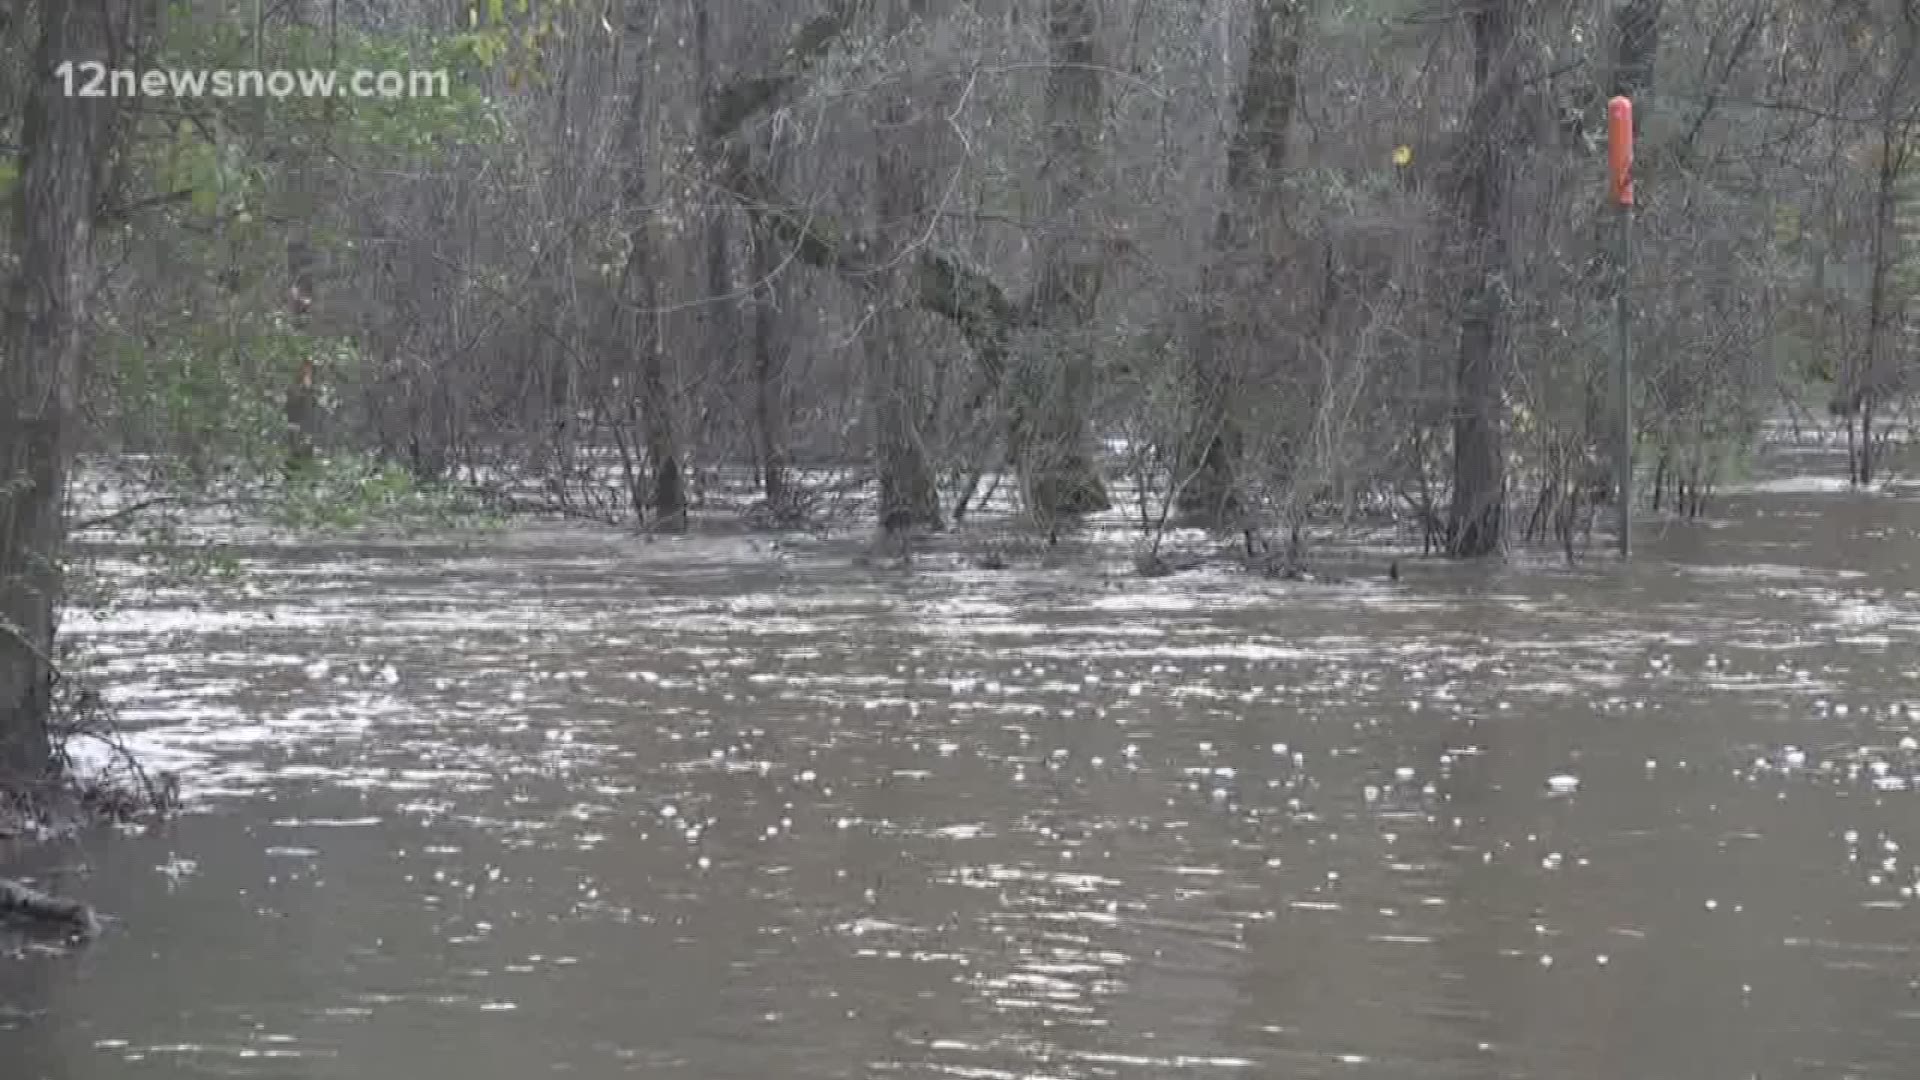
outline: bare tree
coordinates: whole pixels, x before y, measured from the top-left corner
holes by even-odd
[[[1920,63],[1920,6],[1913,0],[1897,0],[1892,25],[1883,36],[1893,38],[1886,50],[1887,69],[1873,114],[1873,184],[1868,232],[1868,291],[1863,350],[1849,359],[1842,373],[1843,417],[1848,424],[1849,478],[1854,485],[1870,485],[1875,472],[1875,417],[1900,385],[1893,352],[1897,333],[1903,332],[1908,289],[1896,287],[1903,239],[1897,212],[1907,177],[1914,164],[1916,127],[1920,125],[1920,96],[1914,93],[1916,63]]]
[[[22,138],[24,157],[13,201],[13,231],[18,262],[7,276],[0,320],[0,502],[0,768],[16,775],[36,776],[48,765],[47,722],[56,670],[52,658],[62,582],[65,494],[74,454],[84,331],[94,280],[94,216],[116,133],[115,99],[64,94],[54,68],[63,62],[110,61],[116,44],[126,42],[131,0],[105,0],[83,4],[49,0],[32,6],[39,29]]]
[[[787,435],[788,405],[786,391],[787,345],[782,332],[779,302],[781,291],[779,248],[768,231],[756,225],[751,234],[752,270],[755,292],[752,304],[753,334],[753,424],[762,495],[774,521],[789,518],[794,510],[794,493],[787,461]]]
[[[1228,144],[1226,204],[1216,219],[1208,274],[1202,292],[1202,326],[1191,360],[1195,421],[1187,442],[1198,461],[1193,480],[1181,491],[1180,508],[1223,524],[1238,513],[1244,496],[1237,490],[1236,472],[1243,449],[1242,410],[1235,406],[1246,382],[1244,366],[1229,354],[1231,349],[1248,345],[1244,336],[1232,334],[1225,312],[1231,301],[1255,297],[1272,303],[1277,260],[1287,252],[1282,187],[1298,89],[1298,62],[1308,6],[1306,0],[1258,0],[1253,6],[1252,44],[1240,90],[1236,122]]]
[[[863,343],[867,362],[865,382],[874,434],[879,493],[879,521],[884,534],[897,539],[915,527],[942,528],[943,520],[933,469],[929,461],[920,421],[923,408],[925,361],[913,348],[911,319],[915,312],[907,304],[904,268],[911,266],[912,249],[924,232],[926,189],[918,168],[918,129],[908,85],[893,88],[881,109],[882,136],[875,143],[875,207],[878,224],[875,274],[880,283],[871,292],[872,326]],[[888,6],[887,37],[896,38],[924,12],[925,0],[900,0]]]
[[[655,256],[655,230],[648,198],[649,180],[648,70],[652,55],[652,5],[645,0],[625,0],[618,66],[623,107],[618,138],[621,206],[626,252],[619,281],[617,331],[610,345],[630,357],[637,402],[630,411],[644,448],[647,473],[633,499],[636,513],[652,515],[657,525],[678,529],[686,524],[686,492],[664,357],[659,336],[659,264]]]
[[[1033,305],[1039,323],[1049,331],[1040,353],[1026,369],[1030,377],[1016,388],[1010,424],[1012,457],[1021,471],[1028,507],[1044,520],[1108,509],[1111,504],[1092,458],[1087,406],[1092,385],[1098,331],[1094,323],[1101,289],[1105,251],[1094,200],[1101,167],[1104,124],[1096,0],[1048,0],[1047,13],[1048,66],[1044,94],[1044,123],[1047,153],[1040,180],[1042,228]]]
[[[1466,12],[1471,35],[1474,92],[1457,153],[1452,191],[1463,232],[1465,291],[1460,319],[1453,432],[1453,492],[1449,523],[1449,551],[1456,557],[1479,557],[1497,552],[1502,546],[1506,488],[1502,395],[1511,323],[1507,254],[1507,234],[1516,126],[1513,122],[1524,55],[1521,21],[1530,6],[1520,0],[1487,0]]]

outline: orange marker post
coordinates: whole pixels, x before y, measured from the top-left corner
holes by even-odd
[[[1634,133],[1631,101],[1623,96],[1616,96],[1608,102],[1608,157],[1612,196],[1617,205],[1624,207],[1633,205],[1634,201],[1632,174]]]
[[[1632,418],[1630,312],[1628,292],[1630,279],[1631,233],[1634,198],[1632,169],[1634,132],[1631,100],[1624,96],[1614,96],[1608,103],[1608,160],[1611,196],[1618,213],[1618,240],[1615,312],[1617,344],[1616,393],[1619,428],[1616,452],[1617,518],[1618,544],[1623,561],[1631,554],[1631,518],[1634,480],[1633,465],[1634,431]]]

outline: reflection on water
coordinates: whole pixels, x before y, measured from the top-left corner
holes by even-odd
[[[1713,522],[1651,530],[1638,565],[1481,570],[1417,564],[1402,584],[1288,585],[1208,572],[1149,582],[1082,569],[912,575],[848,569],[844,558],[733,541],[631,542],[573,531],[528,531],[481,546],[250,547],[245,587],[170,592],[102,619],[74,615],[146,753],[185,774],[192,812],[159,832],[33,853],[33,868],[118,917],[91,951],[0,959],[0,1073],[25,1078],[527,1076],[1068,1078],[1185,1076],[1592,1077],[1907,1076],[1920,1046],[1920,862],[1920,603],[1911,566],[1920,504],[1780,483],[1738,494]]]

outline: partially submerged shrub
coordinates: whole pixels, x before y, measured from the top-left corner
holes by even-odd
[[[288,480],[271,514],[282,526],[302,530],[348,530],[376,526],[423,529],[492,525],[496,520],[476,494],[453,485],[425,484],[400,465],[361,455],[343,455],[320,460]]]
[[[37,776],[0,777],[0,837],[28,835],[43,838],[65,833],[88,823],[120,824],[167,815],[179,806],[179,778],[171,773],[150,771],[126,741],[109,706],[94,689],[81,685],[65,674],[57,682],[49,731],[52,753],[46,770]]]

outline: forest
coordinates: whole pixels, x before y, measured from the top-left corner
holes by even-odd
[[[73,480],[86,467],[146,485],[154,504],[262,491],[321,500],[371,488],[430,492],[666,533],[727,519],[759,530],[799,529],[854,508],[884,539],[951,529],[999,494],[1043,537],[1116,507],[1148,534],[1181,520],[1250,550],[1319,523],[1404,522],[1411,542],[1465,561],[1572,539],[1613,499],[1615,300],[1633,313],[1632,443],[1641,514],[1696,514],[1782,424],[1844,430],[1849,480],[1866,487],[1885,474],[1910,422],[1920,15],[1915,0],[1031,0],[7,0],[0,16],[0,746],[0,766],[32,774],[47,757]],[[445,73],[437,93],[326,95],[77,94],[63,64],[130,72],[306,70]],[[1630,97],[1637,122],[1632,263],[1622,266],[1607,176],[1606,101]]]

